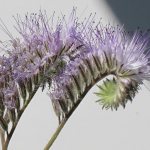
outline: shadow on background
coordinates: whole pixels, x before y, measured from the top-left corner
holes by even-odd
[[[128,31],[137,29],[137,27],[140,27],[142,29],[149,29],[150,27],[150,0],[106,0],[106,1],[122,25],[123,23],[125,28]],[[100,0],[99,1],[100,3]]]
[[[145,30],[150,29],[150,0],[106,0],[106,2],[111,9],[114,14],[120,22],[120,23],[124,25],[124,28],[128,31],[135,31],[139,26],[141,30]],[[150,91],[150,82],[144,80],[144,84],[146,88]],[[99,2],[101,1],[99,0],[98,0]]]

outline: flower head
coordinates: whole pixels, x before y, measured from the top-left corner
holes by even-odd
[[[92,19],[87,21],[86,24],[82,23],[77,27],[76,34],[73,34],[74,38],[79,42],[83,50],[79,49],[76,49],[76,53],[78,53],[78,57],[73,60],[70,59],[67,64],[62,73],[56,76],[52,81],[52,85],[50,95],[55,106],[62,116],[67,114],[71,109],[75,107],[75,104],[81,101],[90,88],[101,79],[108,75],[112,75],[114,76],[113,80],[106,80],[102,86],[99,86],[100,90],[97,94],[100,98],[99,102],[100,101],[103,105],[103,107],[108,108],[117,109],[121,104],[124,108],[128,100],[132,100],[139,88],[139,85],[143,83],[142,80],[150,80],[150,65],[149,67],[150,59],[150,53],[149,44],[150,36],[149,31],[145,32],[138,30],[132,35],[128,34],[121,26],[113,27],[109,25],[103,27],[102,23],[94,24]],[[69,107],[63,107],[64,105]]]
[[[56,21],[54,15],[49,19],[45,12],[40,11],[38,14],[27,14],[24,19],[21,19],[19,15],[15,18],[16,24],[15,28],[19,33],[19,38],[14,38],[3,23],[4,27],[0,25],[10,37],[11,39],[4,48],[7,54],[0,56],[0,129],[5,136],[2,140],[6,140],[4,145],[8,143],[22,114],[32,99],[39,87],[45,88],[48,83],[50,92],[49,93],[55,113],[58,116],[59,122],[64,121],[58,130],[61,128],[80,103],[88,91],[100,80],[112,74],[113,79],[104,79],[103,85],[98,85],[99,92],[95,93],[99,98],[99,102],[103,105],[103,108],[117,109],[121,104],[124,108],[129,99],[131,102],[139,88],[139,85],[143,83],[143,80],[150,80],[150,36],[149,32],[140,32],[138,29],[134,34],[130,35],[124,31],[123,27],[113,27],[109,25],[103,26],[102,23],[95,23],[95,16],[90,15],[88,18],[80,22],[76,14],[76,10],[74,7],[71,14],[67,22],[65,15]]]
[[[73,15],[74,17],[75,10],[73,10],[70,18],[71,24],[66,25],[64,21],[64,16],[56,22],[53,15],[50,20],[47,16],[46,12],[41,11],[37,14],[33,13],[34,14],[27,14],[24,19],[21,19],[19,15],[15,18],[16,24],[15,29],[19,32],[20,36],[19,38],[12,38],[10,42],[9,46],[6,47],[7,51],[5,50],[8,56],[4,57],[1,57],[2,64],[0,69],[9,74],[9,79],[12,85],[19,87],[19,91],[18,91],[23,99],[27,99],[27,92],[32,92],[36,86],[40,84],[42,85],[46,83],[51,81],[45,81],[44,78],[49,76],[49,80],[55,74],[61,70],[62,64],[65,64],[64,58],[66,60],[69,54],[70,53],[74,53],[74,57],[72,54],[72,60],[77,55],[72,51],[79,45],[77,40],[71,36],[76,29],[76,25]],[[4,78],[1,74],[1,79],[6,78],[6,74],[4,73]],[[43,83],[38,83],[42,80],[43,79]],[[30,84],[35,84],[30,87],[29,89]],[[9,80],[7,82],[6,84],[9,84]],[[29,91],[25,88],[28,87]],[[11,88],[11,86],[8,87]]]
[[[0,57],[0,87],[0,95],[2,99],[0,103],[2,106],[1,108],[5,107],[10,110],[15,109],[21,109],[22,105],[18,105],[18,99],[23,101],[23,105],[30,99],[37,89],[38,87],[42,86],[44,90],[46,84],[48,83],[50,87],[50,94],[56,114],[59,116],[65,115],[73,108],[75,104],[81,101],[90,88],[101,79],[110,74],[114,76],[114,80],[106,80],[102,86],[100,86],[100,91],[98,94],[103,105],[103,107],[117,109],[120,104],[124,107],[127,101],[133,98],[143,80],[150,80],[150,68],[149,63],[150,59],[149,40],[149,32],[142,33],[138,29],[130,38],[128,32],[127,34],[121,26],[113,27],[109,25],[104,26],[100,23],[96,24],[92,15],[91,15],[81,23],[76,16],[76,9],[73,10],[67,22],[65,16],[55,22],[54,18],[54,14],[49,20],[46,14],[40,11],[39,14],[27,14],[24,19],[20,19],[20,15],[15,18],[16,24],[16,30],[20,33],[20,38],[12,38],[8,47],[7,48],[7,56]],[[112,90],[109,94],[108,90],[111,88]]]

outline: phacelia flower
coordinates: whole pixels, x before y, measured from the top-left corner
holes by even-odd
[[[19,87],[22,99],[27,99],[27,92],[32,92],[37,85],[42,84],[40,81],[42,78],[44,83],[44,77],[49,79],[57,72],[61,70],[62,64],[64,64],[64,57],[68,57],[69,53],[73,53],[73,50],[77,48],[79,45],[78,41],[72,37],[73,30],[76,30],[76,25],[73,18],[70,20],[73,23],[66,25],[63,21],[64,18],[57,21],[54,27],[54,17],[53,15],[50,21],[47,17],[46,13],[42,13],[40,10],[39,14],[30,14],[32,15],[27,14],[24,20],[19,17],[21,16],[14,17],[17,24],[15,27],[18,32],[19,32],[20,36],[19,38],[12,38],[9,45],[6,50],[7,55],[5,59],[3,58],[2,62],[5,61],[7,67],[10,66],[6,71],[4,64],[0,67],[5,69],[5,72],[8,72],[11,84]],[[76,11],[72,11],[71,17],[73,17],[73,13]],[[73,58],[77,56],[74,52],[74,56],[72,55]],[[7,74],[4,73],[5,79]],[[4,78],[1,74],[1,79]],[[6,82],[9,84],[9,81]],[[12,71],[7,70],[9,69]]]
[[[94,93],[99,97],[99,102],[103,104],[103,108],[117,109],[121,104],[124,108],[129,99],[131,102],[143,81],[144,80],[150,80],[150,36],[149,32],[142,32],[138,30],[131,35],[124,31],[123,27],[113,27],[109,25],[103,26],[101,22],[95,24],[95,16],[90,15],[89,18],[80,21],[76,15],[76,9],[74,8],[67,22],[65,15],[56,21],[54,15],[49,19],[46,13],[41,11],[37,14],[27,14],[24,19],[21,19],[19,15],[14,18],[16,22],[15,28],[19,34],[18,38],[14,38],[7,29],[3,22],[1,26],[11,39],[6,45],[3,43],[5,54],[0,57],[0,130],[2,134],[2,142],[7,146],[21,116],[40,86],[44,90],[47,83],[49,86],[49,95],[51,99],[54,110],[59,120],[59,124],[63,120],[61,126],[61,129],[70,116],[80,103],[88,91],[99,81],[107,76],[112,75],[113,79],[104,79],[103,85],[98,85],[99,91]],[[58,129],[56,135],[61,131]],[[57,137],[55,136],[52,141]]]
[[[85,95],[95,83],[109,75],[113,75],[114,76],[112,80],[108,79],[100,86],[98,86],[100,90],[96,93],[99,97],[99,102],[103,104],[103,108],[117,109],[121,104],[124,108],[128,100],[132,101],[132,100],[139,88],[139,85],[143,83],[143,80],[150,80],[150,53],[149,44],[150,36],[149,31],[143,32],[138,30],[133,34],[127,33],[123,28],[118,26],[114,27],[109,25],[103,26],[102,23],[95,24],[92,17],[90,19],[86,20],[78,26],[76,32],[73,36],[80,43],[81,47],[80,50],[76,49],[76,53],[78,53],[78,57],[73,60],[70,59],[67,63],[61,74],[59,74],[52,79],[52,84],[50,92],[50,96],[52,100],[55,111],[59,118],[65,116],[82,100]],[[78,31],[81,30],[81,32]]]
[[[7,109],[11,111],[17,110],[21,110],[32,97],[40,85],[44,89],[46,84],[48,83],[50,88],[50,95],[55,112],[59,118],[68,114],[70,110],[82,100],[85,95],[95,83],[109,75],[113,75],[114,76],[113,80],[106,80],[103,85],[99,86],[100,91],[96,94],[100,97],[100,101],[103,105],[103,107],[108,108],[117,109],[119,105],[125,106],[128,100],[132,100],[139,87],[143,80],[149,80],[150,76],[149,57],[150,57],[149,44],[149,32],[144,33],[137,31],[131,36],[120,27],[113,27],[109,25],[104,26],[100,23],[96,24],[92,15],[91,15],[81,23],[76,16],[76,9],[73,10],[67,22],[65,16],[55,22],[54,15],[49,19],[45,13],[39,12],[39,14],[27,14],[24,19],[21,19],[19,14],[15,19],[17,25],[15,27],[20,35],[17,39],[11,36],[9,46],[5,47],[7,54],[0,57],[0,95],[2,98],[0,102],[0,108],[2,112]],[[4,113],[0,114],[4,117]]]
[[[50,20],[45,13],[40,11],[38,14],[27,14],[24,19],[21,19],[19,15],[14,18],[16,22],[15,29],[19,32],[19,36],[16,38],[10,35],[11,40],[4,46],[4,51],[7,53],[0,57],[0,98],[0,115],[3,119],[1,124],[5,124],[5,121],[10,119],[8,114],[13,114],[17,118],[22,112],[32,98],[36,92],[38,88],[42,86],[42,89],[44,89],[46,84],[49,84],[49,88],[51,86],[52,78],[63,72],[63,68],[68,64],[67,60],[74,59],[79,56],[75,51],[76,49],[81,47],[80,42],[72,36],[77,31],[77,25],[74,17],[75,15],[75,8],[71,14],[69,19],[69,23],[65,22],[65,16],[62,17],[62,19],[55,20],[53,15]]]

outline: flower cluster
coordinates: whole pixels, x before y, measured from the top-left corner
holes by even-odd
[[[15,19],[17,24],[16,29],[19,33],[21,37],[19,38],[12,38],[6,52],[7,55],[1,57],[1,80],[4,84],[8,84],[8,86],[1,84],[1,92],[5,95],[12,95],[13,90],[15,94],[18,86],[22,89],[22,97],[26,100],[26,92],[25,88],[28,87],[28,92],[32,92],[33,88],[34,87],[30,86],[32,84],[30,79],[35,80],[41,77],[35,77],[40,75],[49,75],[47,74],[50,70],[57,71],[57,65],[53,62],[59,62],[63,61],[63,57],[64,53],[68,51],[71,46],[75,46],[75,39],[72,39],[69,31],[72,27],[65,26],[61,19],[57,23],[54,27],[52,18],[50,22],[44,13],[40,12],[39,14],[26,15],[23,21],[18,15]],[[7,105],[8,102],[5,98],[3,101]],[[12,97],[8,99],[11,101]],[[13,103],[11,107],[15,106]],[[39,84],[35,82],[35,85]],[[71,25],[74,26],[74,24]],[[58,59],[59,56],[59,61]],[[24,88],[24,93],[23,91]]]
[[[132,100],[139,87],[143,80],[150,80],[150,53],[149,44],[150,36],[149,31],[143,32],[138,30],[133,34],[127,33],[121,26],[113,27],[109,25],[103,27],[102,23],[94,24],[92,16],[79,25],[78,29],[82,31],[75,34],[74,33],[73,37],[78,40],[83,50],[76,49],[76,54],[78,51],[78,56],[73,60],[69,60],[62,73],[56,76],[52,80],[52,84],[50,94],[50,96],[53,102],[55,112],[59,117],[67,115],[75,106],[78,102],[82,100],[85,95],[92,86],[100,80],[108,75],[114,75],[114,80],[108,80],[100,87],[100,91],[96,94],[101,97],[99,101],[103,104],[103,107],[108,108],[117,109],[120,104],[124,107],[128,100]],[[110,87],[114,88],[113,93],[107,93],[112,88]]]
[[[74,59],[79,55],[74,50],[81,48],[80,42],[72,36],[77,30],[77,25],[74,17],[75,15],[75,8],[71,14],[69,19],[69,23],[64,22],[65,18],[60,19],[56,21],[54,18],[54,15],[49,19],[46,14],[40,11],[39,14],[27,14],[24,19],[21,19],[19,15],[15,18],[16,24],[15,28],[19,33],[19,37],[17,38],[10,36],[11,40],[10,40],[9,44],[4,47],[5,55],[0,57],[0,124],[6,126],[8,120],[16,121],[36,92],[41,85],[44,89],[47,82],[51,86],[51,79],[61,73],[63,69],[68,62],[66,61],[70,59]],[[3,130],[7,130],[6,128]]]
[[[103,26],[102,23],[95,23],[94,16],[91,15],[81,23],[76,16],[76,11],[74,8],[67,23],[65,16],[55,22],[54,15],[49,19],[45,13],[40,12],[37,14],[26,15],[24,19],[22,20],[19,15],[15,19],[17,26],[15,27],[21,36],[18,38],[11,37],[10,45],[7,49],[7,56],[0,56],[0,111],[2,116],[5,109],[12,110],[19,110],[25,105],[26,101],[30,100],[40,85],[44,88],[46,83],[48,83],[50,87],[50,96],[57,116],[64,116],[73,108],[75,104],[79,102],[93,85],[103,78],[110,74],[114,75],[114,82],[110,81],[104,82],[104,85],[100,86],[102,90],[99,92],[100,100],[103,104],[104,107],[109,108],[109,107],[117,109],[120,104],[125,106],[126,102],[133,97],[138,89],[139,84],[142,84],[143,79],[150,80],[150,51],[148,47],[149,45],[149,32],[145,32],[143,33],[138,30],[132,36],[125,32],[123,28],[119,27],[113,27],[109,25]],[[108,98],[107,87],[114,84],[115,93]]]
[[[27,14],[23,20],[18,14],[15,18],[16,24],[15,28],[19,34],[19,38],[14,38],[3,23],[0,25],[11,38],[6,46],[3,42],[5,54],[0,57],[0,130],[3,149],[7,149],[9,142],[21,116],[40,86],[44,90],[47,83],[49,86],[49,93],[55,112],[58,117],[60,123],[62,123],[62,127],[70,116],[80,103],[88,91],[100,80],[110,75],[114,76],[112,80],[108,79],[104,80],[103,84],[98,86],[99,90],[96,94],[99,98],[99,102],[103,104],[103,108],[117,109],[121,104],[124,108],[129,99],[131,102],[139,88],[139,85],[143,83],[143,80],[150,80],[150,36],[149,31],[143,32],[139,30],[132,34],[126,32],[123,28],[118,26],[114,27],[110,25],[103,26],[101,22],[95,24],[95,15],[92,15],[80,22],[76,14],[76,10],[74,7],[67,22],[65,15],[61,19],[55,20],[55,13],[49,19],[45,12],[40,12],[37,14]],[[57,136],[55,136],[52,141],[53,142]],[[55,135],[59,133],[59,129]]]

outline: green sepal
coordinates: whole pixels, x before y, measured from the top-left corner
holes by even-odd
[[[33,89],[32,79],[30,78],[29,77],[26,81],[26,86],[29,93],[32,93]]]
[[[26,100],[27,94],[26,87],[24,82],[20,80],[18,83],[20,91],[20,93],[24,101]]]
[[[6,121],[1,117],[0,118],[0,124],[3,130],[6,131],[8,130],[8,126]]]
[[[16,120],[16,118],[15,109],[10,110],[8,111],[9,115],[9,117],[13,124]]]
[[[99,92],[95,93],[100,99],[97,102],[99,101],[103,106],[102,107],[107,109],[109,108],[113,108],[111,109],[115,108],[115,110],[118,105],[119,105],[118,102],[119,104],[119,99],[117,99],[117,95],[118,85],[116,81],[115,80],[115,79],[112,80],[106,79],[100,87],[98,84]]]
[[[0,96],[0,116],[3,116],[4,110],[5,108],[3,104],[3,101],[2,101],[4,97],[3,93],[1,91]]]

